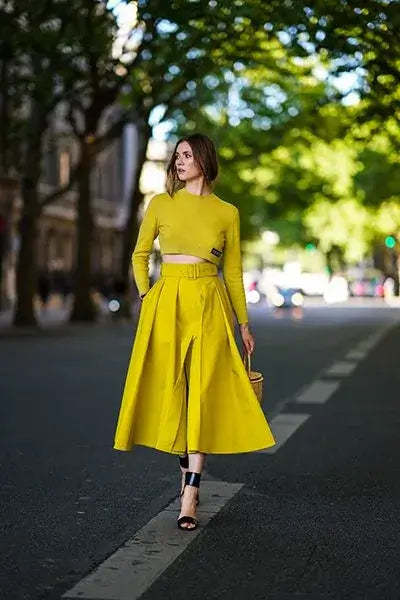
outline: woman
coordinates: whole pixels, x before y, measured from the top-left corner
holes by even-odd
[[[213,195],[211,186],[219,171],[213,142],[205,135],[193,134],[178,141],[167,170],[167,192],[154,196],[145,213],[132,257],[134,277],[143,303],[141,309],[118,420],[114,449],[127,451],[137,443],[179,455],[182,475],[181,506],[178,527],[188,530],[197,528],[196,509],[200,479],[207,453],[237,453],[253,451],[272,446],[275,442],[253,390],[235,341],[233,309],[236,315],[245,351],[251,354],[254,349],[254,339],[249,329],[241,262],[239,214],[237,208]],[[158,235],[162,259],[160,277],[149,290],[148,260],[154,240]],[[221,256],[225,286],[217,274]]]

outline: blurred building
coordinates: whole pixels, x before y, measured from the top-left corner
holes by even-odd
[[[93,209],[95,224],[92,258],[92,269],[94,284],[101,286],[102,282],[111,279],[118,271],[122,253],[122,233],[128,214],[132,181],[136,171],[137,142],[136,127],[128,124],[120,138],[115,141],[100,154],[92,174]],[[44,208],[40,219],[37,244],[38,258],[38,274],[49,278],[59,291],[71,289],[76,253],[76,191],[72,190]],[[0,266],[1,308],[5,308],[15,301],[15,273],[19,241],[18,225],[22,201],[18,195],[18,187],[5,183],[2,187],[0,181],[0,227],[6,229],[5,242],[2,247]],[[46,194],[69,182],[72,166],[76,159],[77,149],[70,137],[55,127],[48,131],[42,173],[41,191]],[[147,197],[164,189],[165,175],[166,143],[152,141],[149,146],[148,159],[142,171],[141,188]]]

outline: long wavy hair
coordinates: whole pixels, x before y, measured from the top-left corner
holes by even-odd
[[[211,189],[213,181],[217,178],[218,172],[218,164],[216,150],[213,142],[208,136],[198,133],[194,133],[178,140],[175,146],[169,163],[167,169],[167,191],[170,196],[173,196],[175,192],[184,187],[185,184],[179,180],[176,169],[176,154],[177,148],[181,143],[186,141],[190,146],[192,150],[194,160],[199,167],[204,177],[205,184]]]

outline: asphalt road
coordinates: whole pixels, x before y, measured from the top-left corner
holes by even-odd
[[[256,339],[256,350],[252,366],[265,374],[264,408],[269,420],[286,413],[307,413],[308,419],[275,454],[256,454],[208,458],[205,480],[245,484],[178,557],[145,592],[143,600],[228,598],[239,599],[337,598],[391,600],[400,599],[400,476],[398,462],[400,433],[398,349],[400,340],[399,309],[385,307],[378,302],[337,307],[309,306],[302,312],[268,312],[260,305],[251,310],[251,323]],[[39,334],[0,332],[0,597],[5,600],[56,600],[132,536],[176,496],[178,483],[176,458],[141,447],[129,454],[112,451],[114,428],[133,336],[132,324],[115,323],[96,327],[54,327]],[[340,387],[325,404],[297,404],[296,395],[365,339],[388,328],[381,340],[347,377],[340,378]]]

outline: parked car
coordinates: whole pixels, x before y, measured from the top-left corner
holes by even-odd
[[[253,304],[257,304],[262,300],[263,294],[259,286],[260,276],[260,272],[256,270],[248,271],[243,273],[243,278],[246,300],[247,303]]]
[[[384,277],[363,277],[349,282],[349,287],[350,295],[356,297],[383,297],[384,293]]]
[[[280,286],[274,286],[274,288],[270,288],[267,295],[267,300],[268,304],[276,308],[288,308],[299,307],[303,305],[304,299],[302,292],[297,288],[287,288]]]
[[[344,276],[340,275],[335,275],[331,277],[331,278],[325,290],[323,295],[325,302],[329,304],[333,303],[342,302],[346,302],[349,297],[349,285],[347,280]]]

